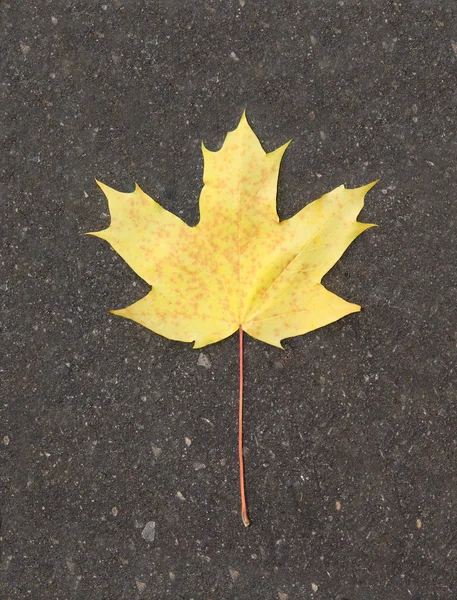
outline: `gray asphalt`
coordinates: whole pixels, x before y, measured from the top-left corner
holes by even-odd
[[[0,429],[1,537],[0,598],[7,600],[420,600],[456,598],[457,524],[456,365],[457,53],[457,8],[453,0],[388,2],[247,0],[198,2],[119,0],[97,1],[0,3],[2,88],[1,309],[2,332]],[[363,311],[315,332],[285,341],[285,352],[246,337],[245,433],[247,490],[252,527],[244,529],[239,518],[237,454],[238,337],[199,350],[171,341],[107,312],[141,298],[149,289],[103,241],[82,235],[109,225],[107,205],[93,178],[128,192],[135,182],[189,224],[197,223],[202,172],[201,139],[211,150],[219,148],[226,132],[235,127],[244,108],[266,151],[292,140],[281,170],[278,202],[280,218],[289,217],[309,202],[342,183],[352,188],[381,178],[369,195],[361,220],[380,224],[358,239],[323,281],[330,290],[363,306]]]

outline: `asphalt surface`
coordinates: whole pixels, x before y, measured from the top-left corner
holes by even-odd
[[[0,433],[1,539],[0,596],[2,600],[320,600],[455,600],[457,596],[457,450],[456,446],[457,190],[457,8],[454,1],[230,1],[44,1],[0,3],[2,88],[1,313],[2,328]],[[245,530],[239,518],[237,447],[238,337],[199,350],[171,341],[107,312],[141,298],[149,289],[103,241],[82,234],[108,226],[107,204],[93,178],[128,192],[135,182],[191,225],[197,223],[202,171],[201,140],[216,150],[244,110],[267,151],[293,138],[281,170],[278,204],[281,218],[290,217],[305,204],[342,183],[352,188],[381,178],[369,195],[361,220],[380,224],[360,237],[323,281],[328,288],[365,309],[317,332],[285,341],[285,352],[246,337],[245,435],[247,490],[252,526]]]

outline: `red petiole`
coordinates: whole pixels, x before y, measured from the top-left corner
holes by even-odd
[[[247,512],[244,482],[244,470],[243,447],[243,333],[241,325],[239,331],[239,350],[240,358],[239,367],[240,365],[239,378],[239,441],[238,447],[239,453],[240,486],[241,502],[241,514],[244,526],[249,527],[250,523]]]

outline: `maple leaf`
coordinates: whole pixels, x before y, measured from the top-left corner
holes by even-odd
[[[203,147],[204,164],[203,187],[200,198],[200,222],[193,228],[163,208],[137,186],[132,193],[121,193],[97,181],[107,198],[111,215],[111,224],[107,229],[91,234],[107,240],[141,278],[152,286],[151,293],[132,305],[113,313],[133,320],[167,338],[193,343],[196,349],[226,338],[241,328],[251,336],[281,348],[281,339],[306,333],[360,310],[360,306],[346,301],[327,290],[320,282],[323,276],[336,262],[354,239],[371,225],[355,220],[362,207],[365,194],[376,182],[354,189],[337,188],[308,205],[292,218],[280,222],[276,210],[277,181],[281,160],[288,143],[271,153],[265,153],[244,114],[236,130],[228,133],[221,149],[214,153]]]
[[[293,217],[280,222],[276,210],[277,183],[281,159],[289,143],[270,153],[265,154],[244,113],[238,127],[228,134],[220,150],[213,152],[202,146],[204,159],[203,187],[200,198],[200,222],[192,228],[163,208],[136,185],[134,192],[121,193],[97,181],[107,198],[111,215],[111,224],[107,229],[91,234],[106,240],[152,288],[146,296],[126,308],[111,312],[135,321],[165,337],[186,342],[193,341],[196,348],[222,340],[238,330],[240,342],[239,460],[242,515],[245,526],[249,525],[245,500],[242,439],[243,373],[243,331],[264,342],[280,347],[282,339],[303,334],[358,311],[361,307],[329,292],[320,281],[357,236],[373,225],[358,222],[357,217],[363,206],[365,194],[376,182],[355,189],[337,188],[308,205]]]

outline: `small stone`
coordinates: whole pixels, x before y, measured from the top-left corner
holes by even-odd
[[[457,57],[457,42],[453,40],[451,40],[451,45],[454,52]]]
[[[235,52],[232,51],[230,54],[230,57],[235,61],[239,61],[239,59]]]
[[[111,509],[112,516],[117,517],[119,513],[119,511],[117,507],[116,506]]]
[[[237,570],[233,569],[229,567],[229,573],[232,580],[232,581],[236,581],[239,577],[240,576],[240,572]]]
[[[157,458],[161,455],[162,451],[163,450],[159,447],[154,445],[151,446],[152,452],[155,458]]]
[[[192,440],[190,438],[186,437],[183,439],[185,439],[185,443],[188,447],[192,444]]]
[[[423,528],[422,527],[422,523],[421,519],[417,518],[419,519],[416,519],[416,527],[419,529]]]
[[[204,463],[198,462],[194,462],[193,465],[194,469],[197,471],[201,470],[206,468],[206,465]]]
[[[72,557],[67,557],[65,562],[68,570],[73,576],[76,572],[77,566],[77,564]]]
[[[278,591],[278,600],[288,600],[289,596],[287,593],[280,591]]]
[[[170,571],[169,573],[169,577],[170,581],[175,581],[176,577],[175,573],[174,573]]]
[[[8,446],[10,442],[9,436],[6,435],[3,437],[3,441],[4,445]]]
[[[136,586],[139,592],[142,593],[145,591],[146,587],[146,583],[142,582],[143,581],[136,580]]]
[[[151,521],[146,524],[141,534],[143,539],[144,539],[149,542],[153,542],[155,538],[155,534],[156,524],[154,521]]]
[[[185,501],[185,498],[181,491],[178,491],[176,494],[176,496],[179,500],[184,501]]]
[[[239,4],[241,8],[242,6],[242,9],[245,5],[245,0],[239,0]]]
[[[199,355],[197,363],[198,366],[201,366],[207,369],[211,368],[211,362],[209,358],[205,353],[201,352]]]
[[[341,509],[341,502],[337,500],[335,503],[335,507],[337,511],[340,511]]]
[[[21,41],[19,42],[21,50],[24,55],[26,55],[30,52],[31,48],[30,46]]]
[[[313,592],[317,592],[318,590],[318,585],[314,583],[311,584],[312,590]]]
[[[54,26],[57,25],[58,21],[58,20],[55,16],[51,16],[51,21]]]

